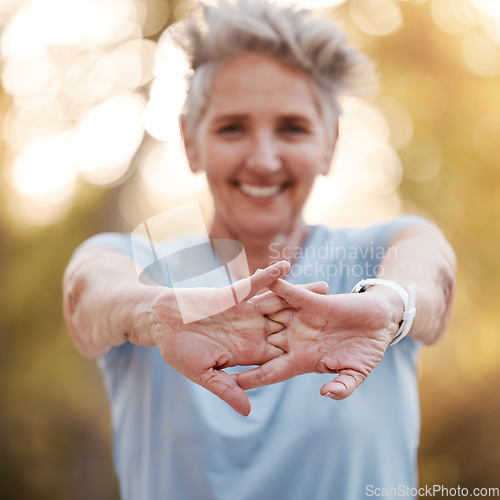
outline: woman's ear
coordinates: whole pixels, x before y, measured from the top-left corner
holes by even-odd
[[[339,124],[337,120],[335,126],[332,136],[329,139],[328,143],[325,149],[325,154],[321,168],[319,173],[325,176],[328,174],[332,163],[335,150],[338,138],[339,132]]]
[[[179,124],[182,138],[184,146],[190,169],[194,173],[198,172],[202,170],[199,164],[199,157],[196,145],[194,138],[190,132],[186,122],[186,116],[180,116],[179,120]]]

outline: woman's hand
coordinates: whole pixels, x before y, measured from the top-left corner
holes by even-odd
[[[268,343],[287,352],[255,369],[233,375],[235,380],[241,388],[245,390],[286,380],[300,374],[309,373],[338,373],[337,378],[321,387],[321,394],[336,399],[343,399],[352,394],[379,362],[398,329],[403,310],[403,304],[397,295],[391,290],[383,290],[384,287],[374,287],[362,294],[349,294],[322,296],[300,288],[284,281],[280,280],[268,287],[286,301],[291,307],[270,315],[269,318],[284,325],[284,329],[269,335]]]
[[[259,291],[268,286],[289,270],[289,262],[283,261],[255,273],[252,277],[236,282],[233,286],[238,297],[241,289],[247,289],[250,281],[250,293],[242,302],[222,312],[194,322],[186,324],[179,321],[174,325],[171,319],[179,315],[177,304],[172,302],[172,294],[166,294],[157,298],[153,310],[155,321],[155,329],[154,338],[165,361],[183,375],[214,393],[242,415],[247,415],[250,411],[250,403],[248,397],[229,374],[225,372],[223,368],[239,365],[252,365],[265,363],[284,353],[282,349],[267,342],[268,336],[281,330],[284,326],[267,317],[289,306],[285,301],[272,292],[256,295]],[[193,304],[203,301],[207,310],[216,306],[221,297],[228,293],[227,288],[216,289],[196,288],[183,292],[191,297]],[[327,293],[328,287],[325,282],[311,283],[305,287],[313,293]]]
[[[226,301],[228,294],[232,294],[231,287],[178,289],[173,296],[171,289],[167,290],[156,298],[152,309],[153,331],[152,338],[167,363],[183,375],[214,393],[243,415],[249,414],[250,404],[247,396],[222,368],[238,365],[250,365],[263,363],[284,352],[265,341],[269,335],[284,327],[265,316],[282,309],[282,301],[274,299],[271,294],[255,297],[258,292],[289,271],[289,262],[283,261],[258,272],[246,279],[238,281],[232,286],[236,296],[241,296],[241,290],[250,291],[243,301],[224,311],[194,322],[184,324],[178,302],[179,294],[185,307],[189,300],[193,307],[200,306],[206,311],[217,310],[220,303]]]

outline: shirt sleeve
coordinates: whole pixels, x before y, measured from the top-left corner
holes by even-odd
[[[95,235],[86,240],[75,250],[74,254],[84,249],[96,246],[105,246],[110,247],[133,259],[133,255],[130,234],[127,234],[115,232],[108,232]]]
[[[387,226],[389,241],[395,233],[400,230],[407,226],[420,225],[435,225],[430,221],[420,216],[412,215],[403,215],[396,218],[392,221],[387,224]]]
[[[355,239],[360,238],[362,245],[370,246],[376,250],[376,258],[370,260],[370,267],[375,268],[379,263],[393,236],[400,230],[408,226],[421,225],[430,225],[433,223],[422,217],[413,215],[402,215],[388,222],[369,227],[363,230],[361,234],[355,234]],[[375,276],[369,275],[364,278],[374,278]],[[381,252],[382,248],[385,251]]]

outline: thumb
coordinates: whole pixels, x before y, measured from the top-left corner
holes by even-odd
[[[315,293],[323,295],[327,294],[329,289],[329,285],[324,281],[319,281],[300,285],[296,285],[299,287],[312,292]]]
[[[269,289],[284,299],[291,306],[298,309],[308,306],[311,299],[311,291],[299,286],[291,284],[281,279],[269,285]]]
[[[323,385],[320,391],[320,394],[335,400],[341,400],[346,398],[352,394],[357,387],[367,378],[355,370],[347,369],[349,370],[340,370],[338,375],[334,380]]]
[[[287,261],[280,261],[261,270],[257,270],[253,275],[247,278],[238,281],[232,285],[239,303],[243,300],[247,300],[253,297],[261,290],[267,287],[287,273],[290,268],[290,263]]]
[[[301,373],[295,370],[292,360],[293,358],[288,354],[284,354],[271,360],[256,368],[253,368],[233,375],[235,381],[241,388],[246,390],[273,384],[287,380]]]

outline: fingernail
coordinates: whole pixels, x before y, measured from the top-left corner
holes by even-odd
[[[327,398],[333,399],[335,398],[335,394],[328,392],[322,396],[327,397],[329,397]]]

